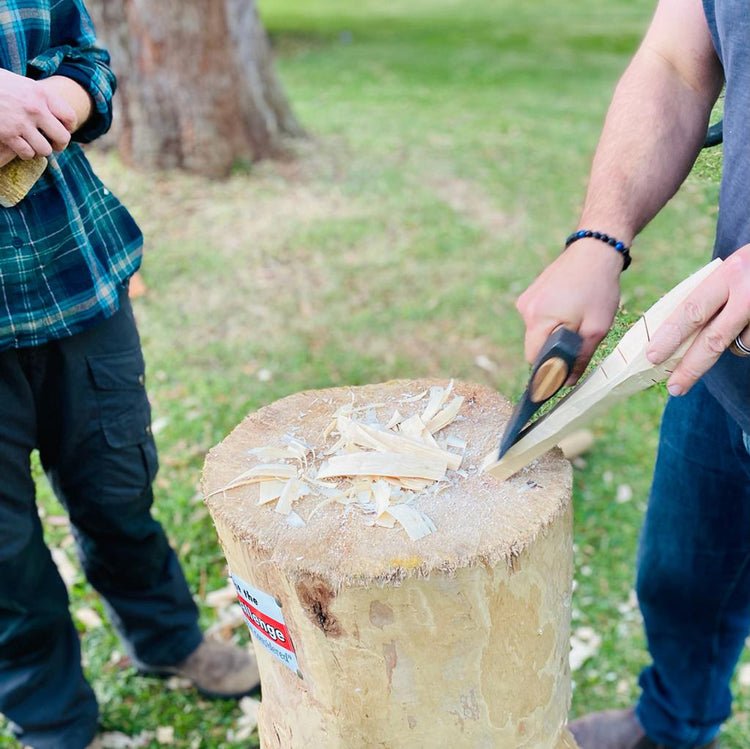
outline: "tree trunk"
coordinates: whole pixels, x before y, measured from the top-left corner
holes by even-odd
[[[226,176],[237,161],[257,160],[283,153],[283,137],[303,134],[292,113],[274,69],[270,45],[253,0],[110,0],[87,0],[102,43],[110,50],[119,85],[112,138],[126,161],[142,167],[180,168],[213,177]]]

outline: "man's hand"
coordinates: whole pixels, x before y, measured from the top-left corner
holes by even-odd
[[[65,123],[71,133],[75,133],[79,129],[87,122],[91,115],[93,107],[93,101],[88,92],[77,82],[64,76],[55,75],[48,78],[40,80],[36,83],[50,96],[61,99],[72,109],[75,116],[74,121]]]
[[[607,333],[613,321],[619,301],[619,278],[623,265],[622,256],[600,241],[592,239],[583,239],[574,243],[557,258],[531,285],[519,298],[516,305],[526,325],[525,354],[528,361],[533,362],[549,334],[560,324],[577,331],[584,341],[581,354],[567,384],[572,384],[579,378],[598,345]]]
[[[53,151],[64,151],[70,142],[71,135],[77,124],[76,111],[59,94],[38,82],[5,70],[0,70],[0,144],[20,158],[27,160],[39,156],[50,156]]]
[[[654,364],[661,363],[670,357],[684,341],[697,331],[699,333],[666,384],[671,395],[681,395],[687,393],[693,385],[718,359],[750,322],[750,245],[745,245],[734,253],[704,281],[694,291],[688,298],[656,331],[647,352],[647,358]],[[750,348],[750,334],[741,339]]]

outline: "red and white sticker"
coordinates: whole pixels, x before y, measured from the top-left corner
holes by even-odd
[[[285,623],[281,607],[276,599],[269,594],[259,590],[250,585],[232,573],[231,576],[238,595],[239,603],[250,631],[257,643],[264,647],[267,651],[301,677],[294,647]]]

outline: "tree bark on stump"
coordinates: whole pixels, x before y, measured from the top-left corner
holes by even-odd
[[[110,50],[119,85],[111,143],[115,142],[125,161],[146,168],[179,168],[212,177],[226,176],[236,162],[256,160],[283,154],[285,138],[304,134],[291,110],[275,71],[269,41],[253,0],[111,0],[87,0],[102,44]]]
[[[414,542],[402,531],[366,525],[363,516],[311,495],[293,507],[308,522],[292,524],[269,505],[259,506],[258,484],[220,490],[261,459],[251,450],[264,447],[280,448],[287,432],[317,448],[334,412],[341,407],[368,407],[383,424],[397,408],[407,418],[412,407],[404,398],[438,383],[428,380],[305,392],[285,398],[247,417],[207,458],[201,483],[249,624],[255,623],[254,639],[262,681],[259,733],[262,749],[347,749],[368,746],[401,749],[442,746],[529,749],[576,749],[566,726],[571,690],[568,662],[573,561],[572,539],[571,470],[559,451],[553,451],[522,475],[502,483],[476,468],[512,411],[508,402],[489,388],[456,382],[455,392],[465,398],[459,418],[444,432],[467,441],[462,473],[453,474],[442,492],[419,492],[412,502],[435,522],[436,531]],[[295,661],[279,660],[277,642],[292,642]],[[256,638],[258,628],[274,633],[273,644]]]

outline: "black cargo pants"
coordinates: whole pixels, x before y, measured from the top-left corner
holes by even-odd
[[[81,334],[33,348],[0,352],[0,711],[14,723],[21,741],[38,749],[82,749],[93,739],[97,724],[97,703],[81,669],[79,639],[69,614],[67,592],[44,543],[30,470],[30,454],[36,447],[55,493],[68,511],[82,565],[89,582],[100,593],[129,654],[143,665],[172,665],[186,658],[201,642],[196,609],[177,560],[160,525],[151,516],[151,484],[157,469],[157,455],[150,428],[150,409],[145,390],[144,363],[130,303],[123,292],[120,311],[109,320]]]

